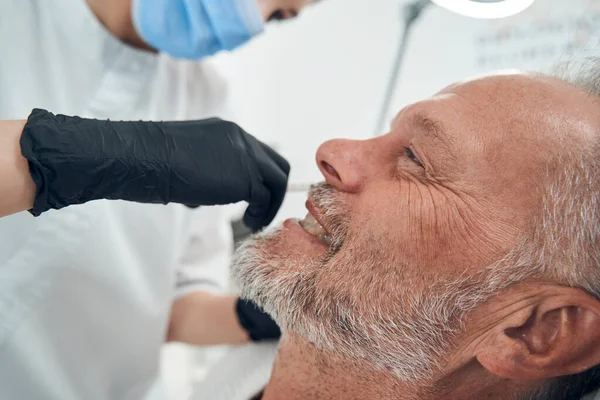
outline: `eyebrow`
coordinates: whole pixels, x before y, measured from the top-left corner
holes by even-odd
[[[455,147],[452,138],[448,135],[448,131],[440,121],[433,120],[426,115],[421,113],[417,113],[411,117],[410,122],[411,126],[425,133],[425,135],[434,138],[452,157],[454,154]]]

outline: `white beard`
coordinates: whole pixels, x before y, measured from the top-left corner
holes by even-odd
[[[439,353],[438,348],[441,330],[432,328],[430,324],[422,324],[418,321],[411,321],[410,316],[414,309],[404,316],[386,317],[383,310],[375,306],[362,308],[359,313],[355,305],[338,299],[329,291],[322,291],[316,284],[318,271],[332,266],[324,266],[318,261],[313,261],[314,265],[304,265],[300,268],[293,265],[294,261],[291,257],[282,257],[267,251],[271,244],[279,242],[280,228],[253,237],[242,245],[235,254],[233,265],[233,275],[242,297],[251,299],[277,322],[283,332],[292,332],[325,353],[333,354],[346,360],[379,370],[393,370],[394,375],[404,381],[413,381],[429,375]],[[434,339],[435,351],[426,339]],[[411,306],[405,303],[396,310]],[[417,308],[423,304],[412,304]],[[420,309],[419,316],[426,310]]]
[[[372,275],[377,257],[366,257],[359,266],[356,261],[340,255],[335,260],[311,261],[301,266],[295,265],[294,258],[267,250],[280,242],[280,228],[252,237],[238,249],[233,261],[233,274],[244,298],[251,299],[278,323],[283,332],[292,332],[324,353],[324,357],[328,353],[362,366],[390,372],[402,382],[426,381],[437,369],[459,334],[464,331],[463,320],[468,313],[504,289],[524,279],[528,273],[526,268],[510,268],[523,265],[522,252],[517,249],[474,275],[466,276],[451,282],[442,280],[434,282],[423,292],[411,291],[411,283],[395,281],[383,273],[379,277]],[[330,287],[324,287],[320,279],[328,269],[350,270],[348,264],[354,262],[354,271],[367,271],[363,274],[344,275]],[[371,300],[366,304],[362,304],[356,294]],[[346,243],[342,254],[353,254]]]

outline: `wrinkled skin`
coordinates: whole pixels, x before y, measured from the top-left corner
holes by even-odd
[[[537,75],[509,75],[489,77],[450,86],[431,98],[406,107],[395,117],[389,134],[365,141],[335,140],[324,143],[317,152],[317,162],[327,184],[313,191],[307,203],[308,208],[331,235],[335,245],[329,247],[318,241],[293,220],[286,221],[277,233],[255,238],[239,255],[235,273],[246,294],[259,300],[286,331],[281,354],[289,353],[301,358],[296,350],[312,343],[325,353],[327,345],[346,346],[361,358],[370,336],[376,336],[368,351],[378,348],[376,335],[393,323],[418,322],[422,316],[411,305],[423,298],[440,283],[475,274],[509,252],[530,229],[532,220],[541,207],[540,184],[544,168],[555,163],[564,144],[583,145],[596,135],[594,127],[600,125],[596,105],[580,90],[556,79]],[[526,289],[508,291],[475,312],[465,331],[456,339],[454,352],[446,355],[447,365],[461,368],[474,357],[475,343],[485,342],[485,334],[510,316],[534,294]],[[310,367],[281,356],[277,364],[287,371]],[[402,325],[392,330],[410,357],[410,342],[403,343]],[[285,391],[284,379],[274,378],[271,385]],[[352,398],[371,395],[363,385]],[[313,375],[306,387],[318,386],[318,380]],[[335,384],[331,381],[326,384],[330,392]],[[387,398],[378,391],[378,398]]]

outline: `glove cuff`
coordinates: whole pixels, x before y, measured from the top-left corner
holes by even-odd
[[[45,126],[44,122],[51,114],[44,110],[38,109],[34,109],[29,116],[20,139],[20,145],[22,154],[28,162],[29,169],[32,179],[36,186],[36,190],[34,202],[32,209],[28,210],[31,214],[37,217],[42,213],[53,208],[58,209],[66,206],[66,204],[54,204],[50,199],[49,183],[51,172],[42,164],[38,158],[35,150],[40,144],[37,139],[37,135],[32,131],[37,131],[37,126]],[[44,134],[47,135],[46,128]]]
[[[269,340],[277,340],[281,335],[281,331],[277,324],[272,320],[270,316],[261,310],[251,301],[245,300],[238,298],[236,305],[236,312],[239,322],[249,335],[253,342],[257,342]]]
[[[41,109],[34,109],[28,119],[20,139],[22,155],[27,159],[31,176],[36,186],[36,196],[30,213],[37,216],[50,209],[58,209],[98,199],[125,200],[146,203],[168,203],[170,194],[168,162],[168,143],[160,124],[141,122],[116,122],[57,115]]]

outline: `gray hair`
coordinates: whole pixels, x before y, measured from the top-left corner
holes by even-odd
[[[544,206],[542,215],[535,228],[536,242],[540,243],[538,271],[556,278],[572,286],[581,288],[600,299],[600,142],[600,127],[598,127],[598,135],[593,142],[587,143],[582,147],[577,146],[561,155],[556,166],[546,171],[547,187],[544,196]],[[589,58],[574,62],[570,62],[559,67],[554,71],[555,76],[579,88],[588,94],[589,101],[600,102],[600,58]]]
[[[504,258],[485,269],[477,279],[484,286],[466,292],[466,306],[461,314],[473,309],[496,293],[514,284],[529,278],[549,278],[584,290],[600,300],[600,126],[594,141],[585,144],[569,143],[557,159],[545,167],[542,185],[542,207],[538,215],[534,217],[531,232]],[[578,399],[600,387],[600,365],[579,374],[552,379],[539,390],[521,398],[529,400],[563,400]],[[590,57],[561,65],[553,70],[553,76],[573,85],[588,94],[589,101],[598,102],[600,111],[600,58]]]
[[[550,275],[572,286],[582,288],[600,300],[600,133],[600,129],[596,140],[574,154],[567,155],[553,175],[549,170],[547,176],[550,180],[544,198],[544,208],[535,232],[536,241],[540,244],[537,268],[539,273]],[[540,390],[525,398],[529,400],[559,400],[578,399],[600,387],[600,365],[576,375],[554,378]],[[577,87],[587,93],[590,101],[600,102],[600,57],[588,57],[574,62],[566,63],[555,69],[553,75]]]

